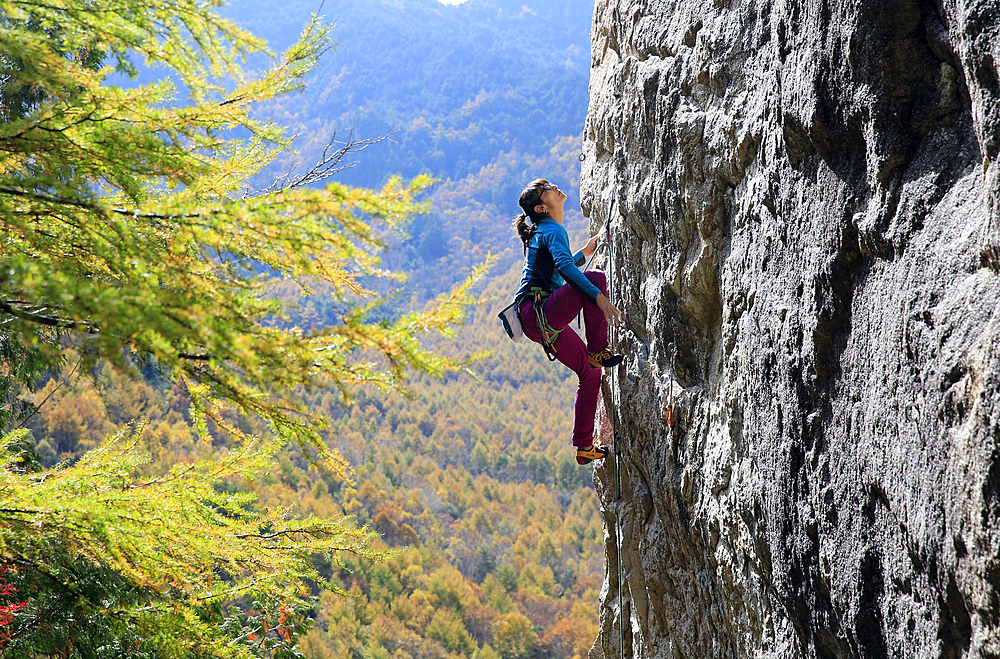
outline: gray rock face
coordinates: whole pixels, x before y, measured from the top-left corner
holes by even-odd
[[[617,336],[629,359],[605,381],[605,401],[615,401],[619,480],[611,458],[596,473],[609,535],[601,631],[590,657],[841,657],[1000,658],[1000,49],[1000,7],[995,0],[596,0],[591,99],[584,144],[583,205],[595,228],[609,227],[612,245],[605,267],[630,328]]]

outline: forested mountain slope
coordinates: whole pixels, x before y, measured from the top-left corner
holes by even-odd
[[[556,136],[580,135],[586,110],[590,60],[589,35],[593,4],[585,0],[559,0],[544,3],[507,0],[474,0],[455,6],[443,5],[435,0],[327,0],[320,13],[336,23],[331,36],[339,43],[308,80],[305,92],[267,108],[268,115],[302,135],[301,154],[314,156],[336,129],[353,129],[355,138],[374,138],[392,132],[392,140],[366,150],[360,166],[338,176],[345,183],[370,186],[380,185],[390,173],[410,177],[423,173],[456,180],[481,169],[500,153],[515,149],[540,154]],[[320,6],[311,0],[288,0],[277,11],[271,2],[236,2],[225,10],[233,19],[279,48],[296,37],[304,20]]]
[[[454,340],[434,339],[433,348],[456,354],[492,353],[475,363],[476,378],[461,373],[442,380],[426,377],[411,381],[412,399],[360,389],[349,403],[330,390],[306,396],[310,407],[333,421],[324,439],[356,467],[352,479],[311,468],[295,450],[285,451],[263,479],[230,481],[227,492],[258,494],[260,506],[289,509],[291,515],[335,518],[347,514],[378,532],[387,547],[402,551],[383,564],[349,556],[342,564],[323,562],[320,570],[352,597],[320,593],[307,614],[316,626],[302,638],[302,653],[311,659],[338,659],[345,656],[452,657],[539,659],[585,656],[597,633],[597,602],[604,572],[601,542],[604,533],[590,469],[578,466],[570,443],[573,382],[565,369],[549,363],[539,347],[501,341],[493,311],[515,283],[520,269],[516,263],[484,287],[482,305]],[[71,355],[65,371],[39,390],[37,401],[52,396],[28,425],[44,460],[71,460],[92,448],[124,422],[146,420],[139,447],[154,459],[142,472],[153,475],[206,456],[226,454],[225,441],[209,446],[197,440],[184,390],[149,370],[139,381],[101,363],[91,379],[74,371],[77,355]],[[233,417],[247,432],[268,433],[265,425]]]
[[[467,373],[411,378],[408,398],[367,387],[350,388],[350,399],[313,385],[296,391],[309,410],[331,419],[321,438],[356,468],[351,476],[313,463],[297,447],[286,446],[261,478],[230,477],[212,485],[220,500],[238,501],[292,523],[310,515],[339,522],[345,514],[381,535],[380,548],[396,551],[386,563],[371,563],[372,551],[339,561],[315,558],[320,574],[356,598],[307,591],[287,604],[259,606],[248,598],[213,602],[203,615],[241,648],[281,642],[290,630],[305,635],[300,648],[306,657],[382,656],[407,657],[547,658],[585,656],[597,632],[596,604],[603,574],[602,531],[591,469],[576,466],[570,442],[573,378],[532,344],[513,345],[502,336],[494,312],[507,304],[520,272],[521,251],[509,229],[519,190],[529,179],[545,175],[579,200],[580,145],[589,63],[590,4],[571,0],[542,6],[474,0],[454,8],[423,0],[327,3],[322,12],[336,21],[337,50],[326,54],[299,94],[265,103],[254,112],[277,119],[302,136],[301,157],[315,157],[335,128],[354,128],[354,137],[373,138],[395,129],[392,138],[364,151],[342,181],[380,187],[390,175],[428,173],[441,179],[423,198],[431,203],[398,233],[381,225],[378,230],[390,245],[379,264],[404,275],[402,282],[362,276],[378,293],[364,318],[382,327],[446,292],[492,256],[494,265],[475,291],[479,301],[452,340],[430,332],[419,337],[425,346],[458,359],[479,354]],[[50,368],[37,382],[32,399],[40,410],[24,422],[28,441],[42,460],[36,467],[61,474],[125,427],[143,432],[118,436],[133,462],[120,473],[146,481],[129,492],[239,453],[240,440],[271,439],[274,427],[251,414],[220,408],[209,421],[193,412],[191,392],[154,361],[126,352],[120,363],[92,358],[83,344],[67,339],[62,366]],[[312,336],[342,322],[347,305],[342,291],[309,279],[317,294],[305,296],[294,278],[273,278],[266,294],[288,305],[285,319],[268,318],[267,325]],[[269,3],[237,3],[225,10],[238,22],[270,39],[276,50],[288,45],[315,6],[292,0],[276,11]],[[106,574],[98,571],[85,595],[110,604],[85,619],[115,627],[120,604],[104,597]],[[43,655],[71,652],[74,627],[59,617],[58,633],[36,650]],[[42,608],[49,606],[39,592],[30,571],[7,579]],[[586,221],[568,207],[567,224],[575,243],[586,238]],[[48,635],[31,607],[17,628]],[[81,617],[83,598],[51,607]],[[293,159],[287,158],[255,181],[265,183]],[[0,617],[0,635],[11,621]],[[0,607],[14,600],[4,591]]]

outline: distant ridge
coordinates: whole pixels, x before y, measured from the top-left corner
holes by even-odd
[[[593,4],[588,0],[561,0],[546,2],[472,0],[452,7],[433,0],[341,0],[324,4],[320,13],[335,23],[332,33],[339,45],[322,61],[302,94],[284,99],[266,113],[300,135],[299,148],[304,157],[321,149],[335,129],[354,129],[354,137],[376,137],[394,131],[392,139],[366,151],[358,166],[338,177],[345,183],[369,186],[379,185],[391,174],[411,177],[423,172],[456,180],[476,171],[513,146],[543,153],[552,137],[582,133],[587,107],[590,55],[589,35]],[[288,0],[277,13],[265,2],[241,2],[224,9],[227,16],[268,40],[277,51],[292,41],[319,3],[305,0]]]

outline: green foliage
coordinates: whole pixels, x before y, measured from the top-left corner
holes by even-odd
[[[424,633],[426,638],[438,641],[443,645],[448,652],[456,653],[469,656],[477,647],[458,614],[446,609],[438,609],[434,614]]]
[[[530,620],[521,613],[514,611],[500,616],[494,624],[494,644],[502,659],[529,659],[534,656],[535,650],[538,643],[538,637]]]
[[[314,567],[314,558],[347,551],[374,559],[382,555],[370,548],[372,532],[358,529],[344,517],[291,516],[287,507],[256,507],[254,494],[217,488],[223,482],[266,470],[275,448],[262,442],[248,444],[215,459],[177,465],[167,473],[151,478],[136,473],[143,457],[135,450],[141,427],[131,435],[123,432],[72,465],[36,473],[7,467],[1,474],[5,503],[0,513],[0,554],[16,571],[18,592],[31,593],[31,607],[15,615],[12,648],[32,649],[47,655],[71,647],[88,657],[88,647],[104,647],[109,639],[156,651],[157,656],[188,656],[201,651],[210,656],[251,656],[247,651],[235,650],[221,620],[220,602],[250,596],[261,602],[254,609],[285,611],[315,584],[327,583]],[[23,431],[4,437],[4,448],[10,449]],[[292,623],[278,636],[290,644]]]
[[[327,28],[315,21],[261,78],[242,74],[236,58],[263,48],[262,43],[193,0],[129,0],[113,11],[79,3],[1,4],[0,50],[10,60],[31,66],[7,66],[8,90],[29,86],[43,91],[0,128],[0,208],[6,239],[0,251],[4,267],[0,296],[8,353],[44,349],[53,329],[79,337],[78,345],[92,364],[99,356],[123,366],[123,350],[151,359],[163,370],[213,399],[267,419],[274,434],[309,448],[321,459],[330,458],[316,432],[317,422],[290,394],[298,385],[343,387],[367,381],[384,388],[399,387],[406,367],[438,372],[451,366],[420,347],[415,335],[461,319],[461,288],[423,313],[408,314],[387,325],[365,323],[365,307],[354,304],[369,293],[358,279],[385,276],[374,253],[384,244],[372,221],[395,227],[404,215],[417,209],[414,198],[429,182],[421,177],[405,185],[393,179],[377,192],[333,183],[307,188],[335,162],[256,194],[247,183],[287,142],[275,125],[250,117],[253,105],[293,89],[328,45]],[[268,321],[284,316],[284,306],[266,292],[274,274],[291,277],[307,295],[311,279],[326,282],[340,306],[338,322],[309,332]],[[178,90],[168,81],[128,88],[109,84],[109,68],[93,70],[91,59],[74,55],[97,47],[116,58],[122,70],[130,70],[129,53],[139,53],[148,64],[174,70],[189,102],[177,103]],[[356,351],[371,351],[372,359],[354,359]],[[216,405],[207,405],[204,414],[215,417]]]
[[[347,406],[332,392],[308,395],[309,406],[333,418],[328,440],[359,466],[351,482],[332,472],[312,470],[299,454],[285,448],[265,478],[233,479],[214,485],[219,495],[257,495],[257,508],[288,511],[292,516],[334,519],[349,513],[382,535],[388,545],[409,550],[380,563],[343,556],[340,562],[317,561],[318,574],[352,597],[346,600],[321,594],[311,614],[316,623],[302,638],[300,650],[306,657],[381,656],[497,656],[492,623],[502,615],[516,611],[528,617],[536,629],[538,658],[584,656],[596,633],[596,600],[603,576],[602,529],[593,488],[572,486],[563,491],[530,480],[532,456],[543,456],[548,463],[573,459],[569,439],[573,378],[569,371],[551,366],[534,346],[497,343],[492,301],[475,310],[448,350],[475,352],[492,343],[496,351],[477,363],[478,378],[417,379],[410,399],[361,389]],[[176,463],[212,462],[218,449],[192,435],[182,410],[187,406],[168,381],[144,387],[99,367],[100,401],[126,401],[151,419],[137,444],[156,461],[136,468],[152,477]],[[34,436],[45,442],[52,417],[60,417],[87,392],[98,392],[90,378],[75,375],[50,398],[29,425]],[[507,294],[517,274],[516,265],[487,285],[485,299]],[[470,458],[476,446],[484,447],[484,464],[477,469]],[[576,466],[574,482],[588,483],[592,470]],[[457,619],[476,646],[470,653]],[[430,435],[425,437],[418,424],[426,417]],[[76,358],[71,354],[64,378]]]
[[[32,386],[45,370],[57,366],[62,358],[54,349],[40,350],[24,343],[4,328],[0,328],[0,363],[6,367],[0,369],[0,429],[25,421],[35,411],[35,405],[20,396],[21,391]],[[39,343],[52,344],[52,336],[46,332],[40,332],[36,339]]]
[[[339,589],[316,566],[335,565],[344,551],[373,560],[388,555],[370,546],[375,534],[340,512],[315,515],[268,503],[248,484],[266,475],[285,446],[294,446],[301,464],[278,461],[281,478],[300,478],[308,465],[346,483],[345,465],[324,441],[324,421],[300,399],[310,391],[341,391],[364,382],[381,391],[400,390],[407,369],[438,375],[462,365],[428,351],[419,339],[460,320],[471,278],[421,311],[398,314],[387,323],[370,323],[371,281],[398,279],[378,262],[385,235],[422,207],[416,199],[431,181],[392,179],[377,191],[324,181],[352,147],[334,153],[310,170],[255,191],[249,182],[289,144],[278,126],[251,115],[252,108],[294,89],[328,46],[328,27],[314,20],[263,75],[246,74],[238,64],[247,54],[265,52],[263,42],[212,12],[216,3],[191,0],[122,0],[109,3],[0,2],[0,215],[5,239],[0,247],[0,391],[3,426],[28,425],[2,435],[0,448],[11,455],[0,474],[0,562],[28,604],[12,613],[3,650],[12,656],[295,657],[297,637],[307,630],[306,604],[318,589]],[[337,316],[308,330],[289,321],[288,308],[271,286],[288,281],[306,298],[321,284]],[[136,74],[135,56],[145,68],[169,72],[173,79],[120,87],[112,73]],[[40,392],[23,396],[43,371],[52,377]],[[122,376],[143,372],[147,382]]]
[[[595,601],[602,577],[601,526],[588,469],[576,467],[569,444],[573,375],[546,362],[538,349],[501,340],[494,316],[517,282],[520,255],[507,226],[520,185],[541,174],[574,188],[579,176],[577,136],[584,111],[586,77],[564,64],[575,38],[543,51],[536,33],[561,22],[523,15],[522,4],[473,2],[451,11],[492,11],[510,39],[501,56],[434,33],[409,41],[391,35],[430,20],[437,1],[406,2],[424,13],[396,15],[403,3],[344,5],[343,29],[372,29],[371,41],[406,52],[392,57],[413,67],[381,77],[351,61],[357,75],[338,90],[328,70],[315,70],[316,98],[357,104],[365,87],[386,86],[360,113],[277,97],[295,88],[327,44],[326,27],[313,22],[263,76],[246,75],[236,64],[264,45],[192,0],[120,0],[109,13],[80,3],[0,4],[4,123],[0,128],[0,216],[6,235],[0,291],[7,427],[24,422],[27,432],[8,434],[0,549],[10,583],[29,604],[10,613],[8,656],[193,657],[584,657],[596,631]],[[295,175],[262,192],[250,189],[262,172],[290,164],[282,132],[256,113],[263,108],[308,130],[304,154],[321,150],[331,121],[370,127],[404,126],[390,155],[364,173],[381,184],[387,172],[436,171],[453,177],[439,184],[393,180],[376,192]],[[467,274],[493,253],[499,273],[449,344],[433,333],[460,319]],[[172,70],[175,81],[116,87],[108,61],[120,72]],[[408,78],[407,102],[421,113],[404,118],[391,99]],[[413,379],[407,396],[395,395],[408,368],[431,374]],[[385,15],[359,24],[347,11],[370,8]],[[478,353],[476,379],[453,370]],[[278,23],[297,14],[288,8],[260,15]],[[584,220],[570,214],[570,233],[582,238]],[[417,72],[447,71],[434,87]],[[479,66],[472,76],[454,63],[461,60]],[[337,451],[358,467],[351,477]]]

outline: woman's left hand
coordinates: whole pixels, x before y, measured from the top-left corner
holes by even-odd
[[[619,326],[624,321],[622,312],[613,305],[604,293],[600,293],[596,299],[596,303],[604,314],[609,325]]]
[[[585,246],[581,250],[581,251],[585,258],[588,258],[596,251],[599,238],[599,234],[591,237]]]

